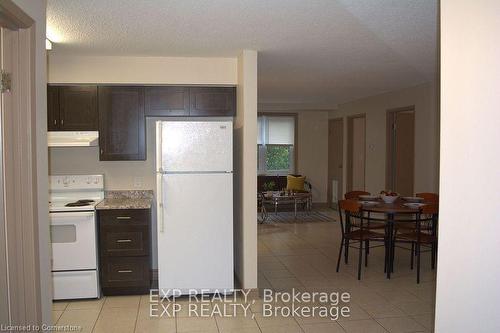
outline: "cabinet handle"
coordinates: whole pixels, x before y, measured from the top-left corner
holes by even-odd
[[[119,220],[129,220],[132,218],[129,216],[117,216],[116,219]]]
[[[120,239],[115,242],[120,243],[128,243],[133,241],[130,239]]]
[[[58,120],[54,119],[54,125],[57,125],[57,121]]]
[[[64,125],[64,119],[61,119],[61,125]]]
[[[130,270],[118,270],[118,273],[131,273],[134,271]]]
[[[103,155],[104,152],[103,149],[100,149],[101,156],[102,155]]]

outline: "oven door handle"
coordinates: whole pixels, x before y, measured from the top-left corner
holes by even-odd
[[[84,218],[86,220],[93,219],[94,217],[94,212],[65,212],[63,213],[50,213],[49,216],[50,220],[50,224],[54,225],[75,224],[74,222],[79,223],[77,222],[81,222],[80,218]]]

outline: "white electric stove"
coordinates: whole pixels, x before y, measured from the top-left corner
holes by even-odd
[[[63,176],[49,176],[49,216],[51,227],[52,259],[53,300],[88,298],[100,298],[100,293],[97,255],[97,240],[95,206],[104,198],[104,182],[103,175],[67,175]]]

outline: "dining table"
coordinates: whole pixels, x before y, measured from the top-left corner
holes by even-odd
[[[386,260],[387,265],[386,270],[386,276],[390,280],[393,269],[392,265],[393,251],[393,240],[394,226],[395,222],[400,222],[415,223],[415,219],[404,218],[419,213],[422,205],[407,205],[411,202],[406,201],[403,199],[399,198],[392,203],[387,203],[379,198],[375,200],[359,200],[362,206],[362,211],[370,214],[368,218],[380,222],[384,222],[387,224],[386,229],[387,237]],[[376,218],[370,217],[371,213],[385,214],[385,218]],[[422,202],[421,204],[426,204],[426,202]]]

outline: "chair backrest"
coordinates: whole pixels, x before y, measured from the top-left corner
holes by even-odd
[[[422,205],[421,212],[422,214],[433,215],[437,215],[439,210],[438,204],[436,203],[430,203],[423,206]]]
[[[359,213],[361,208],[361,204],[359,202],[352,200],[340,200],[339,203],[339,207],[341,212],[342,210],[351,213]]]
[[[341,228],[343,235],[345,235],[346,230],[346,226],[344,223],[343,213],[345,213],[345,222],[348,226],[351,222],[351,217],[355,218],[360,216],[359,214],[361,211],[361,204],[358,202],[354,200],[339,200],[338,205],[339,209],[339,213]]]
[[[425,202],[432,203],[436,203],[436,205],[439,201],[439,195],[435,193],[425,192],[423,193],[417,193],[416,196],[424,199]]]
[[[344,198],[348,200],[355,200],[359,199],[359,196],[362,195],[370,195],[370,193],[365,191],[351,191],[346,193],[345,192]]]

